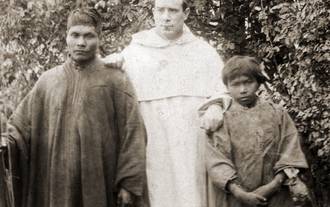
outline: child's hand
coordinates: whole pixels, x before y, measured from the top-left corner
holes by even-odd
[[[255,190],[253,192],[257,194],[266,198],[268,198],[278,189],[277,186],[276,186],[271,182],[265,185],[261,186]]]
[[[265,185],[264,185],[261,186],[252,192],[256,193],[264,197],[268,198],[277,191],[279,190],[285,178],[285,177],[284,173],[281,172],[276,175],[272,181]]]
[[[262,206],[267,205],[267,199],[264,197],[253,192],[247,192],[239,185],[233,182],[230,182],[228,185],[228,189],[240,202],[253,206],[260,205]]]
[[[267,199],[264,197],[253,192],[240,192],[240,193],[236,195],[236,198],[243,203],[248,205],[255,206],[259,205],[263,206],[267,205]]]

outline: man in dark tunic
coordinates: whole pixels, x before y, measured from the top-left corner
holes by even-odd
[[[145,155],[146,135],[144,125],[140,115],[134,91],[125,73],[121,70],[105,68],[104,64],[96,57],[99,41],[98,34],[100,27],[99,16],[94,11],[86,9],[79,9],[72,12],[68,19],[68,31],[66,40],[68,47],[69,55],[65,63],[46,72],[41,76],[31,91],[20,104],[9,121],[10,125],[10,142],[16,146],[19,152],[18,156],[19,168],[19,197],[16,204],[21,207],[115,207],[118,203],[125,204],[131,204],[142,196],[145,184]]]

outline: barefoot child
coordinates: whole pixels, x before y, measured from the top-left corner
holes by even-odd
[[[283,184],[287,177],[287,172],[299,172],[299,169],[303,169],[308,167],[303,153],[300,146],[298,134],[293,121],[285,110],[276,106],[272,103],[264,101],[256,95],[258,89],[266,80],[262,73],[259,65],[255,58],[244,56],[235,56],[228,61],[223,70],[223,81],[226,86],[233,100],[231,105],[224,115],[224,122],[223,126],[211,135],[207,147],[207,169],[213,183],[218,190],[216,197],[216,207],[241,207],[254,206],[285,207],[294,206],[288,188]]]

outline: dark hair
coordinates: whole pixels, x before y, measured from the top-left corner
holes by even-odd
[[[68,31],[71,26],[80,25],[85,25],[94,26],[98,33],[99,32],[101,31],[101,17],[99,13],[93,8],[80,8],[73,10],[68,17],[67,24]]]
[[[184,12],[187,8],[190,8],[190,2],[189,1],[191,0],[182,0],[182,8]],[[153,8],[155,5],[155,1],[157,0],[153,0]]]
[[[244,75],[250,77],[254,77],[257,81],[260,84],[264,83],[268,80],[266,76],[262,74],[262,72],[259,61],[256,58],[248,56],[240,56],[236,55],[238,56],[234,56],[227,61],[222,71],[222,79],[224,84],[227,85],[228,81],[232,80],[237,77],[240,76]]]

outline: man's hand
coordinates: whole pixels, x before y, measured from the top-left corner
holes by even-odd
[[[212,104],[214,105],[209,106],[207,110],[206,110],[204,114],[201,118],[201,128],[206,130],[206,132],[213,132],[217,130],[218,128],[222,126],[223,122],[223,115],[224,111],[223,111],[222,107],[216,104]]]
[[[5,150],[8,146],[9,143],[8,134],[3,133],[2,135],[1,133],[0,142],[0,150]]]
[[[123,56],[119,53],[114,53],[112,54],[107,56],[102,59],[102,60],[105,64],[106,65],[112,67],[118,68],[123,70],[123,65],[125,61]]]
[[[118,195],[117,202],[117,203],[119,207],[126,206],[131,206],[133,203],[133,197],[130,192],[129,192],[126,190],[122,188],[121,188]]]

